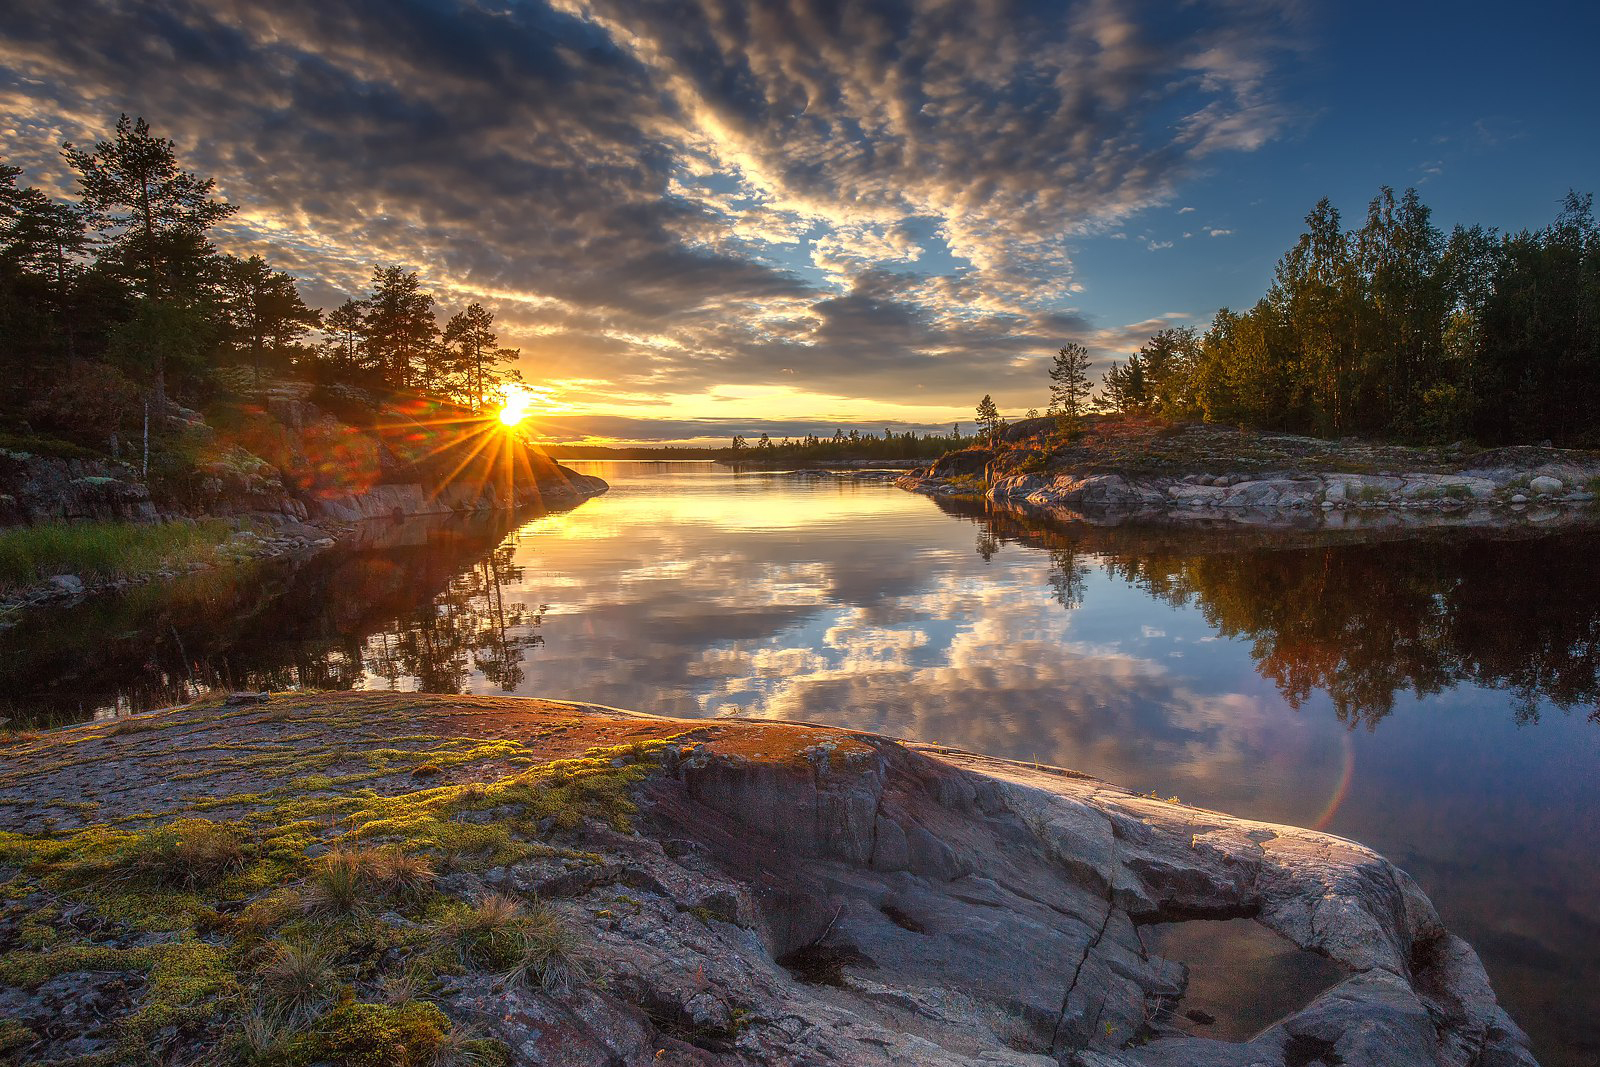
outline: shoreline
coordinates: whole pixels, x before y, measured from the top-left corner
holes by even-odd
[[[539,483],[504,504],[493,491],[476,494],[430,494],[422,485],[408,484],[378,486],[366,494],[340,496],[312,504],[321,513],[316,516],[269,512],[190,517],[171,517],[160,521],[188,523],[219,521],[236,525],[231,537],[213,546],[208,559],[189,560],[142,573],[87,578],[64,568],[61,572],[0,596],[0,629],[17,625],[28,610],[39,607],[65,606],[97,595],[255,563],[302,562],[325,552],[381,540],[388,531],[413,520],[443,520],[567,510],[610,490],[605,480],[558,467],[569,476],[559,483]],[[0,527],[0,535],[15,527]]]
[[[1460,446],[1434,450],[1228,431],[1196,425],[1171,427],[1135,426],[1130,440],[1059,446],[1030,441],[1009,449],[970,449],[952,453],[896,481],[897,487],[925,495],[974,497],[1021,510],[1033,509],[1107,522],[1153,521],[1197,526],[1230,524],[1360,530],[1442,527],[1487,528],[1522,525],[1567,525],[1599,521],[1600,454],[1532,445],[1473,453]]]

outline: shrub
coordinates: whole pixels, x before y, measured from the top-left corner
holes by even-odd
[[[30,419],[74,442],[106,446],[110,434],[129,431],[134,427],[141,408],[140,391],[132,381],[110,364],[96,362],[73,361],[66,364],[53,383],[34,396],[28,411]]]

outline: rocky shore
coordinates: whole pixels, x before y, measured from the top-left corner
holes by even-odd
[[[1316,526],[1359,529],[1417,526],[1482,526],[1590,522],[1600,478],[1600,454],[1542,446],[1475,450],[1459,445],[1437,450],[1225,430],[1214,427],[1103,423],[1091,427],[1082,442],[1053,448],[1043,437],[1022,438],[1003,449],[974,448],[947,454],[931,465],[896,481],[901,488],[932,495],[979,495],[997,503],[1102,519]]]
[[[14,619],[18,609],[253,560],[303,557],[369,536],[368,525],[416,518],[524,509],[561,510],[606,491],[606,481],[565,467],[491,420],[420,404],[385,407],[355,390],[323,397],[302,382],[264,386],[248,410],[229,412],[227,429],[214,428],[196,412],[174,407],[166,419],[169,433],[189,455],[187,473],[163,483],[144,480],[132,464],[104,457],[64,457],[0,448],[0,527],[54,523],[228,521],[236,530],[209,555],[141,573],[98,577],[67,570],[0,597],[0,620]],[[323,405],[340,405],[339,416]]]
[[[1075,773],[816,725],[672,719],[553,701],[377,694],[242,697],[10,740],[0,752],[0,1053],[18,1062],[141,1056],[176,1064],[324,1062],[586,1064],[1116,1065],[1532,1065],[1525,1037],[1499,1007],[1473,949],[1445,929],[1418,886],[1380,856],[1347,840],[1159,801]],[[1186,960],[1157,948],[1156,928],[1218,928],[1243,923],[1323,968],[1274,1022],[1224,1041],[1214,1034],[1228,1005],[1193,1003]],[[1280,978],[1262,973],[1238,998],[1286,994]]]

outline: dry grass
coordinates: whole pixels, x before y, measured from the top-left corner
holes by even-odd
[[[340,846],[334,848],[318,859],[300,895],[302,910],[311,914],[343,914],[358,910],[368,900],[420,899],[433,885],[434,867],[427,857],[393,847],[353,848]]]
[[[285,1020],[295,1021],[311,1019],[327,1003],[338,990],[340,978],[334,952],[325,946],[313,944],[279,942],[273,945],[265,962],[257,969],[256,974],[266,1005]]]
[[[445,943],[454,949],[464,966],[500,970],[503,984],[532,983],[549,990],[566,988],[583,973],[580,938],[566,923],[536,900],[530,904],[504,894],[490,893],[468,912],[447,923],[440,932]]]
[[[246,858],[246,847],[241,831],[236,825],[195,818],[177,820],[144,835],[119,857],[118,866],[129,875],[165,886],[191,889],[211,886],[243,868]]]

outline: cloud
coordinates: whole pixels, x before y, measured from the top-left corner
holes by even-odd
[[[1214,238],[1217,237],[1229,236],[1234,232],[1230,229],[1220,228],[1212,228],[1207,231],[1209,236]]]
[[[1093,325],[1080,308],[1069,241],[1112,231],[1141,210],[1163,203],[1210,155],[1264,144],[1295,117],[1270,91],[1272,70],[1295,46],[1294,5],[1223,0],[1169,8],[1127,0],[981,5],[798,2],[750,7],[713,0],[560,0],[503,6],[441,0],[251,3],[220,0],[16,0],[0,48],[0,101],[11,159],[52,189],[71,186],[56,154],[60,141],[93,142],[122,110],[143,115],[243,209],[220,241],[321,281],[309,294],[325,304],[363,289],[373,263],[415,266],[448,307],[484,298],[534,375],[590,383],[573,395],[587,404],[626,403],[626,395],[702,392],[718,384],[784,377],[792,389],[867,399],[904,398],[912,381],[930,406],[966,398],[976,372],[996,372],[995,395],[1022,398],[1017,356],[1047,352]]]

